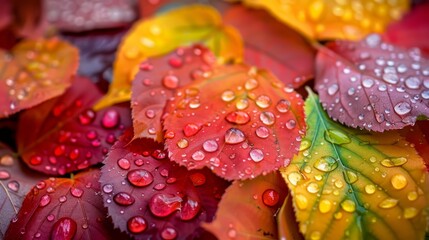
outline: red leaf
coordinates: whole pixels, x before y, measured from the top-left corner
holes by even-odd
[[[426,39],[429,39],[429,26],[427,22],[427,17],[429,13],[429,2],[418,5],[414,8],[406,15],[399,21],[392,24],[388,27],[386,32],[383,37],[384,37],[386,41],[396,45],[408,48],[414,47],[418,47],[422,49],[426,54],[429,54],[429,41]]]
[[[246,8],[240,5],[236,5],[228,10],[225,14],[224,19],[225,23],[232,25],[239,30],[245,43],[245,59],[246,63],[271,70],[276,76],[288,86],[296,88],[301,86],[314,75],[314,59],[317,52],[306,42],[305,38],[287,26],[273,18],[270,14],[263,10],[257,10]]]
[[[4,117],[24,109],[32,107],[54,97],[61,95],[70,85],[77,69],[78,59],[78,51],[72,46],[55,38],[52,39],[35,41],[31,40],[24,41],[15,46],[11,54],[5,52],[0,50],[0,67],[2,71],[0,74],[0,104],[0,118]]]
[[[298,151],[300,135],[304,133],[305,127],[303,108],[303,102],[301,96],[289,88],[285,88],[283,84],[268,72],[241,65],[215,67],[214,72],[206,79],[199,79],[178,90],[175,96],[167,105],[164,126],[166,133],[166,143],[171,159],[190,169],[196,168],[209,167],[218,175],[227,179],[241,179],[252,178],[260,174],[269,172],[288,164],[294,153]]]
[[[0,143],[0,185],[2,186],[0,189],[0,211],[1,215],[0,222],[0,239],[3,239],[10,222],[16,215],[20,209],[25,196],[35,184],[45,177],[28,169],[15,157],[13,152],[5,146]]]
[[[199,45],[187,48],[181,48],[170,54],[162,57],[154,58],[142,63],[140,71],[136,76],[133,82],[132,93],[132,109],[134,132],[135,138],[141,138],[145,137],[153,139],[159,142],[163,139],[162,133],[161,119],[162,111],[168,99],[173,96],[175,89],[184,86],[189,83],[197,77],[202,77],[203,72],[210,70],[211,66],[215,64],[215,56],[206,48]]]
[[[92,105],[102,96],[95,87],[88,79],[78,77],[74,84],[63,96],[53,99],[27,111],[22,114],[19,121],[17,137],[18,151],[30,168],[52,175],[61,175],[88,167],[101,162],[103,157],[124,128],[131,125],[130,112],[128,107],[113,106],[98,112],[91,110]]]
[[[163,145],[148,139],[137,139],[133,141],[132,131],[128,130],[112,148],[105,160],[100,181],[102,185],[103,195],[105,203],[116,227],[128,233],[136,239],[174,239],[193,239],[199,237],[203,230],[198,226],[202,222],[208,222],[212,221],[220,197],[229,183],[216,176],[207,169],[189,171],[170,162],[163,149]]]
[[[421,56],[421,52],[416,49],[407,50],[382,42],[380,36],[374,34],[359,42],[339,41],[328,44],[328,48],[321,48],[317,57],[317,68],[316,87],[319,91],[320,99],[331,118],[352,127],[358,127],[381,132],[390,129],[400,129],[408,125],[413,125],[419,115],[429,116],[428,102],[429,96],[429,61]]]
[[[102,198],[99,194],[100,188],[98,181],[100,172],[97,170],[91,170],[76,175],[73,179],[59,178],[58,179],[52,178],[38,183],[27,195],[16,219],[12,221],[6,233],[5,239],[31,239],[35,238],[46,239],[113,239],[120,236],[112,230],[111,222],[107,218],[107,213],[103,206]]]
[[[426,166],[428,173],[429,171],[429,121],[425,120],[426,121],[417,121],[415,125],[412,127],[408,127],[403,129],[401,133],[406,139],[406,140],[414,145],[414,147],[422,158]]]
[[[78,32],[79,31],[83,31],[106,28],[112,28],[125,25],[131,22],[135,19],[136,15],[134,11],[133,1],[125,0],[93,0],[89,1],[85,0],[45,0],[45,9],[48,21],[50,22],[58,28],[62,30]]]
[[[276,220],[274,216],[280,208],[288,192],[286,184],[279,173],[276,172],[265,176],[260,176],[254,179],[243,181],[236,181],[228,188],[223,196],[218,209],[215,220],[210,224],[203,223],[203,227],[214,234],[219,239],[278,239],[277,232],[277,227]]]

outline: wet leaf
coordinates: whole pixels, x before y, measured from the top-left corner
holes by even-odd
[[[321,48],[317,57],[317,65],[316,88],[320,95],[321,102],[332,118],[352,127],[358,127],[376,131],[381,131],[393,129],[400,129],[408,125],[413,125],[420,115],[429,116],[429,60],[424,58],[418,49],[405,50],[399,47],[382,42],[380,36],[373,34],[358,42],[338,41],[328,44],[328,48]]]
[[[130,111],[128,107],[113,106],[96,112],[90,108],[99,99],[101,95],[93,84],[85,78],[78,77],[72,87],[62,96],[48,101],[23,113],[20,117],[17,136],[18,151],[24,160],[30,168],[52,175],[63,175],[70,172],[87,168],[92,165],[99,163],[125,127],[131,126]]]
[[[132,102],[134,134],[134,138],[150,138],[160,142],[163,140],[163,133],[161,123],[161,117],[165,105],[168,99],[173,96],[175,89],[182,87],[189,83],[196,78],[202,78],[204,72],[210,70],[211,66],[215,64],[215,57],[207,48],[197,45],[187,48],[180,48],[168,55],[151,59],[142,63],[145,67],[140,70],[133,82],[132,91]]]
[[[177,90],[173,99],[167,103],[165,119],[163,125],[165,132],[166,144],[171,160],[185,166],[189,169],[209,167],[218,175],[226,179],[241,179],[252,178],[261,174],[271,172],[282,166],[288,165],[293,154],[297,152],[301,134],[305,131],[303,108],[303,102],[301,96],[289,88],[285,88],[283,84],[267,71],[249,67],[244,65],[217,66],[207,79],[199,79],[184,87]]]
[[[129,129],[112,148],[104,162],[105,163],[100,180],[102,187],[104,201],[116,227],[137,239],[197,239],[204,232],[199,226],[201,222],[211,222],[215,213],[220,197],[223,193],[228,183],[215,175],[208,169],[188,171],[184,167],[180,167],[169,160],[162,144],[157,143],[150,139],[137,139],[133,141],[132,129]]]
[[[237,5],[227,10],[224,16],[224,21],[238,29],[243,38],[245,50],[244,53],[244,58],[247,64],[251,64],[259,67],[268,69],[287,85],[297,88],[302,85],[314,75],[314,60],[316,52],[306,41],[303,37],[293,30],[280,22],[263,10],[256,10]]]
[[[129,100],[131,96],[131,83],[139,69],[139,64],[147,58],[166,54],[183,45],[189,45],[193,43],[201,43],[209,47],[218,58],[218,62],[240,61],[242,57],[243,49],[241,38],[238,32],[231,27],[223,24],[221,17],[217,11],[210,6],[196,4],[170,10],[152,18],[141,20],[135,24],[128,34],[121,43],[114,66],[113,82],[110,86],[108,94],[95,106],[97,110],[112,104]],[[188,17],[192,14],[192,18]]]
[[[429,39],[429,27],[427,23],[427,15],[429,11],[429,2],[422,4],[418,5],[409,12],[403,19],[388,26],[385,34],[383,35],[387,42],[401,46],[409,48],[414,47],[418,47],[424,51],[429,56],[429,42],[425,39]]]
[[[425,163],[428,173],[429,171],[429,125],[428,127],[429,121],[417,121],[415,125],[411,127],[407,127],[401,130],[401,135],[405,137],[408,142],[412,143],[419,154],[423,159]]]
[[[99,170],[91,170],[75,175],[73,179],[61,178],[51,178],[39,182],[27,195],[20,210],[16,219],[12,221],[9,228],[6,233],[5,239],[81,239],[112,239],[121,237],[118,233],[114,232],[111,223],[107,217],[107,213],[103,205],[102,199],[99,194],[100,190],[98,179],[100,174]]]
[[[323,110],[316,95],[311,92],[305,106],[308,126],[307,136],[302,140],[299,154],[295,157],[287,168],[282,169],[282,173],[292,191],[296,213],[300,228],[306,239],[340,239],[344,238],[357,239],[420,239],[424,236],[426,224],[426,214],[425,210],[428,206],[428,175],[422,160],[413,147],[396,132],[374,133],[345,127],[331,120]]]
[[[207,230],[211,232],[219,239],[278,239],[277,232],[277,227],[276,220],[274,216],[281,206],[287,193],[287,187],[283,180],[278,172],[274,172],[265,176],[260,176],[254,179],[243,181],[235,181],[226,191],[222,198],[214,221],[210,223],[203,223],[202,226]]]
[[[53,25],[62,30],[78,32],[81,31],[86,31],[96,29],[111,28],[123,26],[133,21],[136,17],[135,7],[133,3],[135,1],[123,0],[93,0],[89,1],[85,0],[44,0],[44,9],[46,13],[48,21]]]
[[[25,196],[33,186],[45,177],[29,170],[17,159],[12,151],[0,143],[0,209],[1,216],[0,221],[0,238],[3,239],[10,222],[16,215],[20,209]]]
[[[343,39],[357,40],[372,32],[383,32],[386,26],[392,21],[399,20],[404,13],[409,9],[409,0],[401,0],[393,2],[383,2],[385,1],[376,2],[371,0],[357,1],[352,2],[329,0],[284,1],[272,0],[244,0],[244,4],[251,7],[267,9],[274,16],[286,24],[294,28],[309,38],[316,39],[332,39],[336,38]]]
[[[0,118],[6,117],[21,110],[32,107],[54,97],[59,96],[70,86],[77,68],[78,60],[78,50],[66,42],[53,38],[52,39],[36,40],[26,40],[15,46],[11,53],[0,50],[0,95],[3,96],[0,100]]]

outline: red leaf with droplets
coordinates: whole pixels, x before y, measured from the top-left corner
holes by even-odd
[[[386,32],[383,36],[387,42],[401,46],[409,48],[414,47],[418,47],[422,49],[426,54],[429,54],[429,26],[427,22],[427,18],[429,11],[429,2],[418,5],[414,8],[398,22],[393,23],[388,27]]]
[[[30,40],[24,41],[14,47],[11,54],[4,51],[0,50],[0,85],[0,118],[6,117],[21,110],[32,107],[54,97],[61,95],[71,84],[74,75],[77,69],[78,59],[78,53],[77,49],[70,45],[55,38],[46,40]]]
[[[0,211],[1,215],[0,222],[0,239],[3,239],[10,222],[16,215],[20,209],[25,196],[35,184],[45,177],[32,171],[27,168],[16,158],[14,153],[5,146],[0,143]]]
[[[132,131],[128,130],[112,148],[105,160],[100,181],[102,185],[103,197],[115,226],[131,235],[136,239],[146,239],[150,238],[157,239],[193,239],[199,237],[203,231],[199,226],[201,222],[211,222],[215,213],[218,202],[228,183],[215,175],[207,169],[189,171],[169,161],[163,145],[146,138],[133,140]]]
[[[11,223],[5,235],[5,239],[31,239],[35,238],[46,239],[114,239],[118,239],[122,236],[114,231],[110,221],[107,217],[107,212],[103,205],[102,199],[99,194],[100,188],[98,181],[100,173],[99,170],[91,170],[75,175],[73,179],[59,178],[50,178],[40,182],[27,194],[22,207],[17,216]]]
[[[278,239],[277,232],[277,225],[276,220],[273,216],[278,212],[288,192],[286,184],[279,173],[276,172],[265,176],[260,176],[254,179],[243,181],[236,181],[228,188],[223,196],[218,209],[215,220],[211,223],[202,225],[205,229],[213,233],[219,239]]]
[[[62,96],[46,102],[23,113],[20,118],[18,127],[17,142],[19,152],[30,168],[52,175],[61,175],[88,167],[101,162],[103,157],[124,128],[131,125],[130,112],[128,107],[113,106],[98,112],[91,110],[92,105],[102,96],[93,84],[85,78],[80,77],[75,80],[75,84]]]
[[[172,160],[186,166],[188,169],[209,167],[217,174],[226,179],[240,179],[251,178],[289,164],[290,160],[298,150],[301,137],[305,130],[303,103],[301,96],[283,84],[267,71],[251,68],[244,65],[234,65],[217,67],[207,79],[199,79],[178,90],[174,98],[167,103],[164,124],[164,129],[166,133],[166,145]]]
[[[197,45],[189,48],[180,48],[173,53],[160,57],[151,59],[142,63],[140,71],[136,76],[133,82],[132,91],[132,109],[134,132],[134,137],[139,138],[147,137],[161,142],[163,138],[161,119],[162,111],[168,99],[173,96],[175,89],[186,85],[196,78],[201,77],[205,71],[210,70],[211,66],[215,64],[215,57],[208,49],[202,46]]]
[[[382,42],[380,35],[372,34],[360,42],[338,41],[328,44],[328,48],[321,48],[317,57],[317,68],[316,87],[319,93],[321,102],[331,118],[352,127],[358,127],[381,132],[385,130],[398,129],[414,124],[418,116],[422,115],[429,116],[429,60],[422,57],[418,49],[405,50],[399,47]]]
[[[225,14],[224,21],[238,29],[243,38],[245,45],[245,57],[246,63],[269,69],[276,76],[287,85],[297,88],[313,77],[314,73],[314,59],[317,52],[306,42],[305,38],[284,24],[279,22],[267,12],[263,10],[254,10],[238,5],[229,9]]]
[[[50,22],[58,28],[62,30],[78,32],[79,31],[84,31],[96,29],[111,28],[123,26],[131,22],[135,19],[136,15],[134,8],[135,7],[133,1],[127,0],[93,0],[89,1],[85,0],[45,0],[45,9],[48,21]]]

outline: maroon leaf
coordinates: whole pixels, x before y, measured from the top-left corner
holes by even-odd
[[[264,10],[258,10],[246,8],[238,4],[226,11],[224,18],[225,23],[232,25],[239,30],[243,38],[245,45],[245,60],[247,64],[251,64],[259,67],[269,69],[282,81],[287,85],[297,88],[313,77],[314,73],[314,59],[317,52],[306,42],[305,38],[292,29],[277,20]]]
[[[208,49],[202,46],[197,45],[189,48],[181,48],[170,54],[161,57],[150,59],[142,64],[140,71],[136,76],[133,82],[132,91],[132,111],[134,131],[134,137],[139,138],[147,137],[161,142],[163,138],[161,119],[162,111],[168,99],[173,96],[175,89],[184,86],[193,80],[198,77],[202,77],[203,73],[211,68],[215,63],[215,57]]]
[[[95,113],[91,107],[101,96],[95,86],[87,79],[81,77],[76,79],[74,85],[62,96],[48,101],[23,113],[19,121],[17,137],[18,151],[30,168],[52,175],[61,175],[88,167],[101,162],[103,157],[124,128],[131,125],[130,112],[128,107],[114,106]]]
[[[422,57],[418,49],[405,50],[399,47],[382,42],[380,36],[374,34],[359,42],[339,41],[328,44],[328,48],[321,48],[317,57],[317,68],[316,87],[319,91],[320,99],[328,113],[333,119],[352,127],[358,127],[376,131],[382,131],[392,129],[400,129],[405,126],[414,124],[418,116],[422,115],[429,116],[429,61]]]
[[[52,178],[39,182],[27,195],[17,217],[13,219],[6,233],[5,239],[102,239],[114,239],[121,236],[114,232],[111,223],[107,217],[106,209],[103,206],[102,198],[99,194],[100,188],[98,181],[100,173],[99,170],[91,170],[76,175],[73,179],[59,178]]]
[[[0,211],[1,215],[0,222],[0,239],[3,239],[10,222],[18,213],[19,209],[20,209],[25,196],[36,183],[45,178],[45,177],[33,171],[29,171],[15,156],[13,152],[5,146],[0,143]]]
[[[207,169],[189,171],[169,161],[167,154],[163,151],[164,146],[149,139],[139,139],[133,140],[132,131],[128,130],[112,148],[105,160],[100,181],[102,185],[103,195],[105,203],[116,227],[128,233],[136,239],[196,239],[203,231],[199,226],[201,222],[211,222],[215,213],[219,199],[228,185],[227,182],[217,177]]]
[[[76,32],[104,28],[111,28],[125,25],[131,22],[135,19],[136,15],[134,11],[133,1],[125,0],[94,0],[90,1],[82,0],[45,0],[45,9],[47,17],[47,20],[60,29],[63,30]]]
[[[426,121],[417,121],[415,125],[414,126],[405,128],[401,130],[401,134],[405,137],[407,141],[413,144],[418,153],[422,158],[426,166],[428,173],[429,171],[429,120],[424,120]]]

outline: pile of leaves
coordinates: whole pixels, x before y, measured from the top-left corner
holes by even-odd
[[[428,231],[429,189],[429,123],[429,26],[427,22],[429,3],[399,1],[341,1],[335,0],[298,1],[252,0],[233,1],[165,0],[30,0],[21,2],[2,0],[0,12],[0,154],[0,239],[349,239],[423,239]]]

